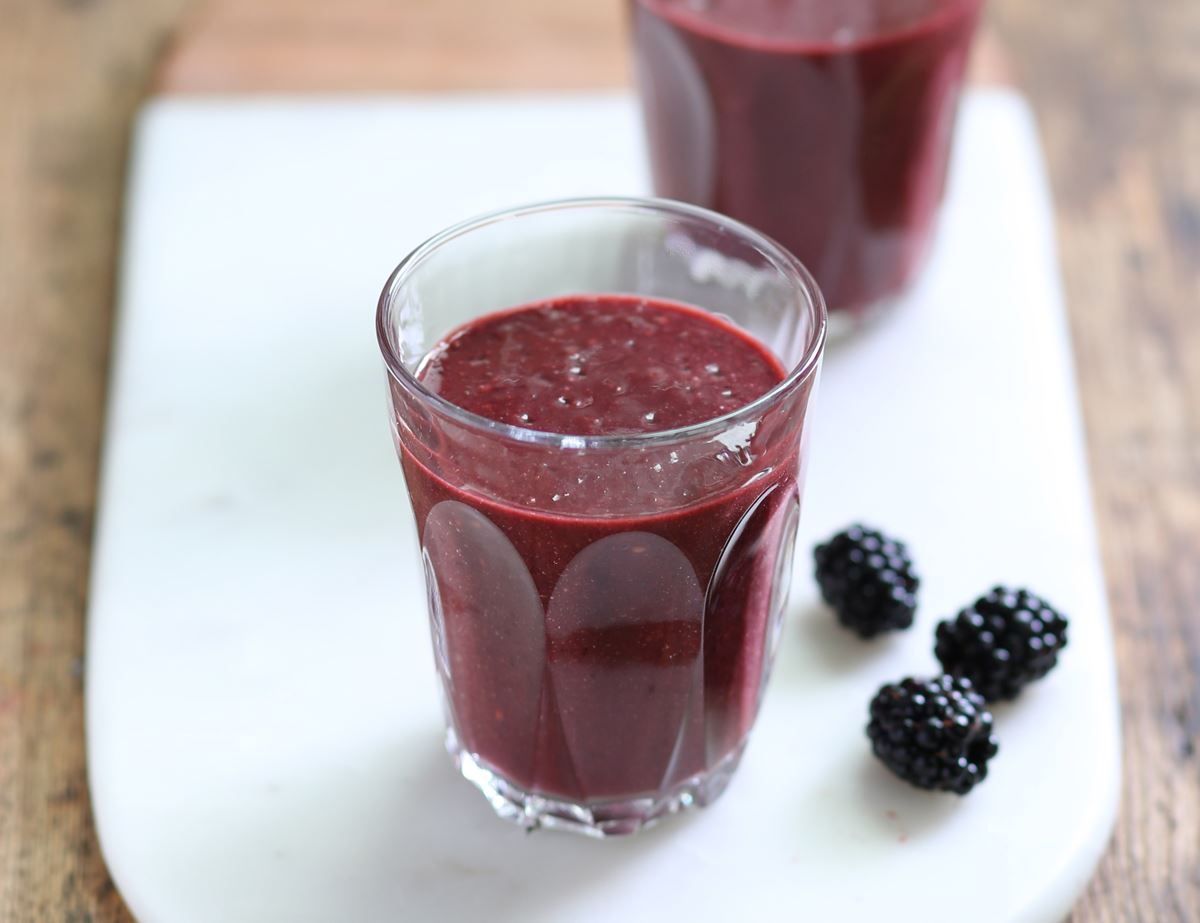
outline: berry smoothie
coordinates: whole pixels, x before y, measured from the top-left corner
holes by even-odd
[[[798,505],[804,399],[796,416],[757,423],[751,432],[706,442],[692,456],[666,432],[717,418],[753,402],[782,382],[786,370],[765,346],[724,319],[678,303],[617,294],[557,298],[478,318],[445,337],[422,361],[417,377],[427,389],[461,408],[498,423],[562,435],[569,465],[553,466],[513,449],[499,453],[431,419],[422,438],[399,444],[426,567],[437,661],[457,742],[477,762],[528,792],[588,804],[657,795],[737,758],[755,717],[783,612]],[[661,432],[663,445],[588,450],[587,437],[640,436]],[[420,458],[410,445],[434,445]]]
[[[900,292],[923,261],[944,189],[954,118],[970,45],[983,0],[632,0],[635,49],[657,194],[710,207],[752,225],[791,249],[814,274],[831,309],[864,310]]]

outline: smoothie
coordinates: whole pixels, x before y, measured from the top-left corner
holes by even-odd
[[[417,521],[426,571],[437,661],[457,742],[477,762],[528,792],[586,804],[659,794],[737,757],[756,715],[782,613],[798,506],[800,439],[705,447],[708,458],[685,459],[668,444],[658,453],[575,452],[569,471],[523,462],[515,451],[486,456],[444,431],[424,440],[440,447],[423,459],[401,444],[401,457]],[[766,347],[730,323],[686,305],[631,296],[602,295],[559,298],[481,317],[445,337],[423,360],[417,375],[425,387],[459,407],[502,424],[578,437],[659,433],[722,416],[759,398],[782,381],[786,371]],[[803,421],[793,419],[777,431],[796,436]]]
[[[971,40],[983,0],[632,0],[634,41],[657,194],[710,207],[756,227],[791,249],[814,274],[831,309],[863,310],[901,291],[923,260],[943,192],[955,113]]]

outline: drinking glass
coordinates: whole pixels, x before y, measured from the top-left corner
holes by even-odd
[[[969,51],[984,0],[631,0],[634,48],[656,194],[712,208],[756,227],[794,252],[812,271],[840,327],[893,302],[911,282],[927,254],[944,189],[956,111]]]
[[[668,813],[716,799],[738,764],[769,674],[784,614],[807,449],[808,418],[824,345],[826,321],[823,300],[809,273],[781,246],[735,221],[688,205],[655,200],[595,199],[546,203],[491,215],[444,230],[408,255],[389,278],[378,304],[377,333],[386,366],[392,431],[415,515],[450,752],[463,775],[481,790],[498,813],[527,827],[556,826],[600,836],[633,832]],[[569,294],[634,296],[695,306],[761,341],[787,371],[782,381],[763,396],[721,417],[670,430],[638,434],[583,436],[538,431],[479,417],[432,392],[422,381],[422,361],[448,334],[494,312]]]

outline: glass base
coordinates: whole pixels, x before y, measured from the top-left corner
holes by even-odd
[[[829,311],[828,319],[827,336],[829,341],[835,343],[848,339],[875,323],[879,318],[888,314],[905,295],[907,288],[896,294],[884,297],[864,307],[834,309]]]
[[[723,793],[739,763],[745,746],[745,741],[711,769],[687,778],[665,793],[637,798],[579,803],[532,793],[511,782],[484,764],[461,746],[453,729],[446,731],[446,747],[463,777],[481,791],[498,816],[530,831],[540,828],[562,829],[597,838],[624,836],[639,832],[669,815],[694,807],[703,807],[713,802]]]
[[[906,301],[920,284],[929,267],[930,257],[936,247],[941,227],[941,213],[940,209],[932,227],[922,236],[918,252],[896,288],[869,302],[852,305],[828,305],[827,341],[834,344],[852,338],[898,308],[902,310],[904,306],[900,302]]]

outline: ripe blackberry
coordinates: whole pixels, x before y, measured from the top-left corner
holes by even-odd
[[[969,678],[979,694],[989,701],[1015,698],[1025,685],[1044,676],[1056,665],[1058,654],[1067,644],[1067,619],[1042,599],[1026,590],[998,586],[950,620],[941,622],[936,629],[935,655],[947,673]]]
[[[875,754],[893,773],[919,788],[965,794],[986,777],[988,760],[998,752],[998,745],[992,734],[993,719],[981,697],[973,691],[969,680],[944,675],[930,680],[905,679],[898,684],[888,684],[881,688],[870,705],[870,720],[867,730]]]
[[[876,531],[857,523],[814,549],[815,575],[824,599],[835,611],[839,621],[866,640],[882,632],[911,627],[916,608],[916,592],[919,582],[905,544]]]

